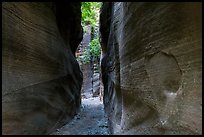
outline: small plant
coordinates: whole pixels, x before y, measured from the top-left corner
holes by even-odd
[[[93,60],[95,60],[99,58],[100,56],[101,51],[100,47],[99,38],[97,38],[93,40],[89,43],[90,49],[90,53],[93,58]]]
[[[84,54],[76,59],[84,64],[86,64],[90,62],[91,60],[94,61],[100,58],[101,49],[100,48],[99,38],[95,38],[97,39],[92,40],[89,44],[88,46],[83,53]]]

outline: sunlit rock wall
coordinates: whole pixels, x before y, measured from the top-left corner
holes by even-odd
[[[190,3],[171,3],[163,2],[159,3],[131,2],[104,2],[100,17],[100,23],[101,41],[103,52],[103,58],[101,64],[103,76],[105,109],[109,117],[109,124],[113,134],[202,134],[202,57],[202,21],[201,12],[202,6],[200,2]]]
[[[82,83],[82,74],[79,68],[79,66],[74,56],[75,51],[82,38],[81,16],[80,3],[72,3],[60,2],[52,3],[30,2],[3,2],[2,5],[2,134],[48,134],[58,127],[69,121],[78,112],[80,105],[80,91]]]

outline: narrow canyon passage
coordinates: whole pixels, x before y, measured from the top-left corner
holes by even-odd
[[[103,88],[101,78],[100,66],[100,62],[101,48],[99,40],[99,14],[101,3],[95,2],[82,2],[81,10],[82,12],[82,20],[83,34],[83,38],[77,49],[76,54],[76,58],[79,64],[81,70],[83,74],[83,82],[81,90],[81,105],[79,113],[68,123],[61,128],[56,130],[57,131],[50,135],[109,135],[108,120],[105,112],[104,111],[103,98],[101,94]]]
[[[202,135],[202,2],[99,2],[77,2],[59,1],[57,2],[2,2],[2,135]]]

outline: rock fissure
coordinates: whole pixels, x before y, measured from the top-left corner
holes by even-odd
[[[112,134],[133,135],[168,135],[174,134],[179,135],[202,134],[202,40],[202,2],[167,2],[163,3],[159,2],[152,3],[140,2],[103,2],[100,12],[99,33],[102,53],[101,58],[84,65],[77,62],[77,58],[83,50],[83,45],[88,45],[94,37],[90,23],[84,31],[81,24],[82,18],[81,2],[72,2],[60,2],[2,2],[2,135],[40,135],[44,134],[53,135],[108,135]]]

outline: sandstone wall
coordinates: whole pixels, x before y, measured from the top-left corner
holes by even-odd
[[[81,91],[82,95],[82,97],[90,97],[92,93],[92,81],[93,69],[92,65],[93,66],[92,62],[84,63],[83,61],[79,61],[80,67],[83,74],[83,82]],[[87,48],[88,48],[88,46],[91,40],[91,29],[92,29],[91,25],[86,25],[85,27],[84,25],[84,30],[83,39],[80,44],[79,49],[79,54],[80,58],[84,58],[83,59],[85,58],[83,57]]]
[[[83,64],[79,67],[81,67],[81,70],[83,74],[83,82],[81,91],[82,95],[82,97],[87,98],[91,97],[92,96],[93,88],[92,81],[93,71],[92,64],[90,63],[86,63],[88,64]]]
[[[12,2],[3,2],[2,5],[2,134],[48,134],[58,127],[69,121],[79,109],[80,103],[80,91],[82,83],[82,74],[79,68],[79,66],[74,56],[75,51],[82,38],[81,16],[80,3],[70,3],[62,2],[58,3]]]
[[[169,3],[163,2],[159,3],[129,2],[104,2],[100,17],[100,23],[101,41],[103,52],[103,58],[101,64],[103,76],[105,109],[108,114],[112,133],[117,134],[202,134],[202,61],[202,37],[202,21],[201,12],[202,7],[201,3]]]

